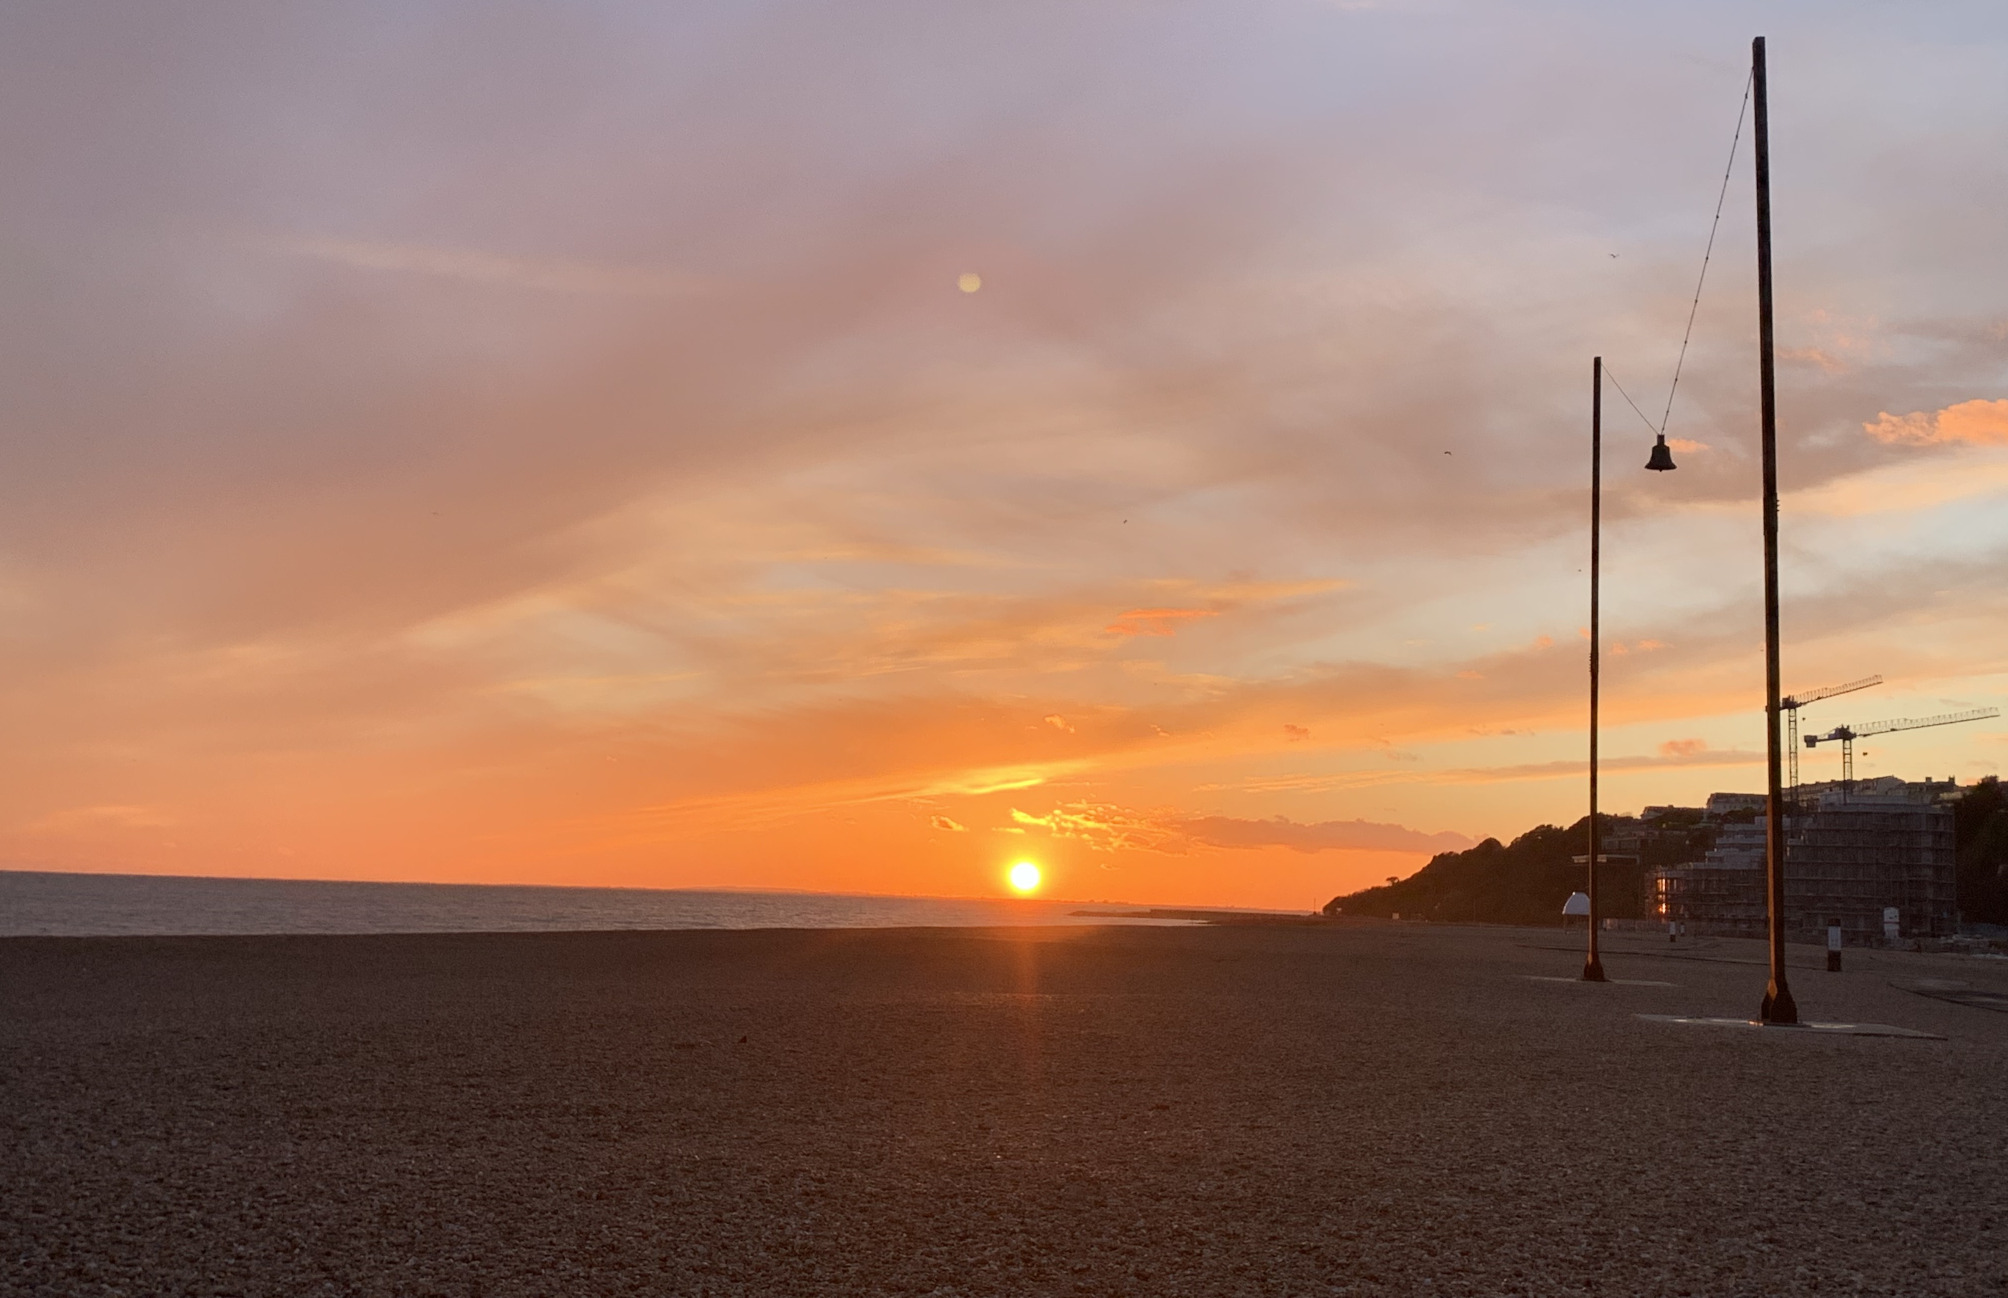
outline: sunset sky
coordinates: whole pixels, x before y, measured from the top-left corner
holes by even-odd
[[[1476,841],[1583,814],[1590,357],[1658,422],[1743,94],[1750,36],[1770,38],[1788,690],[1883,673],[1888,686],[1807,710],[1817,728],[2008,702],[2008,7],[1948,4],[1134,3],[260,4],[14,4],[0,20],[0,654],[0,865],[25,869],[991,895],[1014,860],[1036,859],[1060,898],[1309,907]],[[1763,733],[1752,197],[1747,127],[1669,432],[1680,470],[1647,475],[1648,423],[1606,389],[1606,809],[1762,788]],[[1866,741],[1858,773],[1977,779],[2008,757],[2008,723],[1993,721]]]

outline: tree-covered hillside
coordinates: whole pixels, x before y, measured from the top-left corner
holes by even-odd
[[[1958,874],[1957,887],[1958,903],[1965,921],[1975,923],[2008,924],[2008,790],[1992,777],[1972,787],[1955,805]]]
[[[1587,854],[1587,816],[1567,830],[1546,824],[1524,833],[1507,846],[1491,838],[1466,851],[1440,854],[1414,875],[1394,883],[1335,898],[1332,905],[1348,915],[1392,916],[1440,921],[1560,925],[1562,907],[1570,893],[1586,887],[1586,867],[1572,858]],[[1632,864],[1606,864],[1599,878],[1604,913],[1616,919],[1644,916],[1642,867]],[[1615,830],[1612,817],[1599,819],[1607,835]]]
[[[1345,914],[1464,922],[1557,925],[1568,894],[1586,887],[1586,867],[1574,859],[1587,853],[1587,816],[1566,830],[1550,825],[1534,828],[1505,846],[1491,838],[1464,852],[1438,854],[1421,871],[1397,882],[1334,898],[1329,907]],[[1971,787],[1953,806],[1956,827],[1958,905],[1966,922],[2008,924],[2008,789],[1991,777]],[[1647,915],[1646,879],[1653,866],[1698,858],[1712,840],[1713,829],[1699,824],[1697,812],[1678,811],[1644,824],[1626,817],[1600,817],[1609,854],[1635,852],[1639,863],[1606,863],[1600,876],[1603,913],[1613,918],[1638,918]]]

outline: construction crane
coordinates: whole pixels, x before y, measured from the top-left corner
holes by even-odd
[[[1859,727],[1839,726],[1825,735],[1805,735],[1805,746],[1811,748],[1823,742],[1840,741],[1842,745],[1842,779],[1844,794],[1852,793],[1853,777],[1853,740],[1869,736],[1972,721],[1999,716],[1999,708],[1987,707],[1919,719],[1901,718],[1878,722]]]
[[[1798,802],[1799,774],[1799,725],[1798,710],[1808,704],[1863,689],[1883,683],[1883,677],[1878,674],[1866,678],[1788,696],[1780,700],[1780,707],[1786,714],[1788,725],[1788,736],[1786,746],[1789,766],[1787,784],[1790,791],[1790,804],[1795,810]]]

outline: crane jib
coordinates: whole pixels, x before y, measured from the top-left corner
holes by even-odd
[[[1780,707],[1792,711],[1811,703],[1864,689],[1884,682],[1880,674],[1858,680],[1789,696],[1780,701]]]
[[[1897,718],[1856,727],[1840,726],[1823,735],[1805,735],[1805,745],[1810,748],[1824,742],[1853,740],[1862,737],[1966,722],[1999,716],[1999,708],[1988,707],[1924,718]]]

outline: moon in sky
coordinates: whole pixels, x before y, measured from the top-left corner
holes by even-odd
[[[982,286],[981,276],[973,272],[965,272],[960,275],[957,282],[960,290],[966,294],[972,294],[978,291]]]
[[[1040,869],[1035,863],[1028,861],[1020,861],[1012,866],[1007,875],[1012,888],[1022,894],[1028,894],[1036,890],[1041,883],[1042,873]]]

